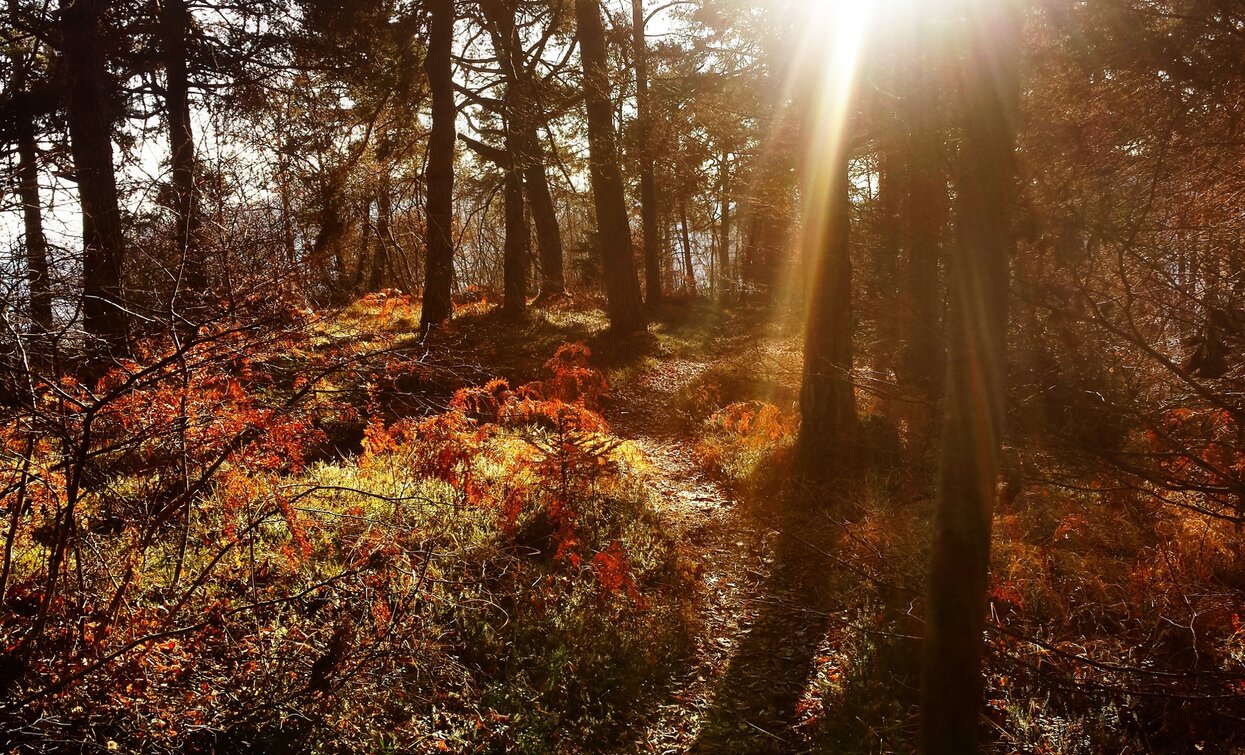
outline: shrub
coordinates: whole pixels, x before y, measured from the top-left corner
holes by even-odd
[[[733,403],[715,412],[705,423],[697,449],[704,463],[710,468],[735,483],[748,486],[760,485],[770,480],[770,475],[785,465],[795,441],[795,421],[772,404],[754,401]]]
[[[443,412],[386,423],[374,415],[357,459],[340,463],[306,462],[317,444],[312,403],[290,403],[293,396],[310,396],[319,379],[314,373],[292,394],[227,359],[208,360],[187,382],[174,360],[157,368],[129,365],[94,389],[59,385],[51,395],[65,404],[65,433],[84,435],[85,413],[99,429],[95,457],[111,464],[90,474],[66,473],[63,450],[13,424],[4,427],[5,473],[18,484],[5,493],[5,512],[18,511],[0,618],[6,733],[11,746],[52,747],[42,722],[55,722],[56,742],[157,752],[216,751],[504,750],[542,752],[623,736],[634,702],[660,687],[670,655],[683,649],[682,620],[661,589],[673,576],[673,547],[650,512],[636,450],[612,437],[596,408],[607,387],[582,346],[567,346],[549,362],[549,378],[513,390],[502,380],[458,391]],[[47,573],[62,573],[56,596],[46,597]]]

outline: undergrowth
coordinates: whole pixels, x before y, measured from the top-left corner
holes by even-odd
[[[65,747],[152,752],[556,751],[609,748],[668,679],[672,658],[686,650],[685,628],[672,596],[679,587],[671,543],[650,511],[644,461],[634,446],[612,436],[598,409],[609,387],[581,345],[565,345],[547,364],[547,377],[512,389],[503,379],[458,390],[442,411],[398,420],[382,410],[373,381],[421,369],[398,358],[348,371],[303,369],[290,381],[253,368],[291,353],[323,354],[323,345],[285,341],[267,350],[217,339],[189,354],[197,369],[179,368],[188,355],[124,366],[95,387],[66,383],[45,394],[70,435],[98,434],[78,445],[33,437],[21,422],[5,428],[6,506],[18,528],[5,567],[0,633],[6,745],[30,752]],[[362,382],[368,418],[358,456],[334,461],[320,457],[326,420],[359,411],[337,399]],[[77,467],[68,455],[83,447],[90,463]],[[50,581],[66,564],[71,577]]]

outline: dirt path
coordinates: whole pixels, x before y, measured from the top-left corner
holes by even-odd
[[[659,497],[658,509],[698,578],[685,610],[695,633],[694,650],[685,668],[677,670],[672,691],[625,751],[660,753],[787,753],[802,750],[792,728],[797,703],[806,685],[815,640],[807,634],[824,630],[815,614],[806,610],[810,588],[805,558],[789,553],[791,540],[779,535],[756,505],[750,505],[709,477],[700,466],[670,406],[678,391],[711,367],[710,363],[666,358],[618,389],[607,416],[616,434],[640,444],[653,468]]]

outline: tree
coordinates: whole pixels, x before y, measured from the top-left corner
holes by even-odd
[[[18,166],[19,194],[22,204],[27,281],[29,292],[30,314],[33,321],[46,332],[53,328],[52,303],[47,256],[47,243],[43,228],[37,157],[37,148],[33,119],[27,111],[17,114]]]
[[[202,222],[195,183],[195,147],[189,95],[190,87],[187,60],[187,37],[191,18],[185,0],[162,0],[159,13],[160,32],[165,73],[165,106],[168,129],[175,216],[174,249],[180,266],[175,279],[192,303],[202,299],[207,285],[205,262],[202,257],[201,230]]]
[[[944,134],[939,127],[938,79],[931,73],[940,57],[931,48],[931,24],[923,18],[915,22],[915,53],[900,63],[904,91],[900,107],[907,134],[902,134],[903,190],[906,196],[906,217],[903,224],[905,256],[900,282],[901,294],[901,334],[904,344],[899,372],[901,379],[928,390],[934,389],[939,381],[939,367],[944,363],[942,338],[939,263],[948,183],[944,169]]]
[[[507,95],[507,138],[514,140],[514,146],[508,148],[522,178],[524,191],[531,214],[536,237],[541,278],[539,299],[544,300],[562,294],[565,290],[562,238],[546,173],[544,157],[539,135],[539,125],[543,117],[539,104],[537,78],[527,58],[518,29],[518,3],[486,1],[479,4],[502,69]],[[546,32],[545,39],[555,30],[552,25]]]
[[[807,250],[808,284],[803,373],[800,397],[801,422],[797,446],[801,468],[811,473],[832,468],[826,460],[847,461],[857,424],[854,385],[852,381],[852,271],[850,253],[850,194],[849,165],[843,138],[831,135],[828,140],[837,146],[826,158],[825,188],[813,194],[818,202],[811,217],[805,217],[812,246]]]
[[[454,0],[428,0],[429,36],[428,49],[424,64],[432,97],[432,121],[425,174],[427,196],[426,201],[426,254],[425,287],[420,329],[425,331],[449,319],[452,309],[451,292],[453,276],[453,211],[454,159],[457,111],[454,98],[452,55],[455,15]]]
[[[580,47],[587,115],[590,171],[611,332],[627,334],[644,330],[646,326],[633,252],[611,105],[606,45],[598,0],[576,0],[577,35]]]
[[[645,270],[645,300],[650,306],[662,300],[661,280],[661,247],[658,228],[657,192],[655,179],[652,137],[651,110],[649,99],[649,74],[644,12],[642,0],[632,0],[632,14],[637,116],[638,144],[640,167],[640,197],[642,224],[643,255]]]
[[[733,278],[731,270],[731,238],[733,230],[731,204],[731,177],[732,162],[730,153],[723,148],[718,163],[718,187],[719,227],[717,251],[718,262],[717,275],[717,290],[718,300],[724,303],[730,301]]]
[[[855,128],[849,94],[855,82],[834,80],[823,70],[811,78],[816,87],[810,99],[805,184],[802,194],[805,275],[807,281],[804,359],[800,399],[801,424],[797,441],[797,454],[801,469],[810,476],[822,476],[851,459],[858,422],[853,379],[853,344],[851,233],[851,133]]]
[[[532,112],[529,81],[525,71],[521,71],[523,51],[513,10],[487,1],[480,4],[503,77],[504,91],[500,108],[505,142],[505,152],[492,158],[503,171],[503,188],[505,235],[503,255],[503,313],[512,318],[519,318],[527,309],[527,274],[529,247],[529,236],[524,203],[524,176],[533,161],[527,124]],[[549,196],[542,166],[533,178],[545,186],[544,196]],[[480,144],[476,153],[488,154],[487,148]]]
[[[82,215],[84,251],[83,264],[83,322],[87,335],[93,339],[96,356],[105,359],[125,354],[128,346],[128,315],[122,289],[122,270],[125,253],[111,140],[115,90],[107,69],[105,57],[104,0],[61,0],[61,45],[68,78],[68,116],[71,145]]]
[[[55,105],[47,82],[42,76],[32,82],[32,75],[40,54],[40,43],[34,41],[25,46],[9,41],[10,80],[5,105],[10,117],[0,120],[0,129],[12,131],[10,135],[17,147],[17,192],[21,203],[29,310],[32,321],[45,332],[53,328],[52,297],[49,274],[48,247],[43,225],[43,208],[40,191],[37,134],[37,119]],[[15,0],[9,0],[9,20],[14,28],[18,28],[20,7]]]
[[[503,258],[503,273],[504,289],[503,312],[511,318],[521,317],[527,308],[527,269],[529,262],[529,232],[526,220],[522,170],[520,166],[523,148],[523,135],[519,103],[520,96],[518,90],[508,84],[504,95],[505,139],[507,158],[503,166],[503,180],[505,235]],[[509,62],[502,65],[509,67]]]
[[[921,690],[921,750],[928,753],[970,753],[977,749],[983,685],[981,671],[993,505],[998,474],[1004,404],[1009,262],[1015,244],[1012,224],[1015,183],[1014,149],[1019,109],[1018,52],[1021,42],[1021,17],[1017,0],[977,0],[970,6],[967,63],[961,75],[963,132],[957,178],[960,239],[951,270],[951,301],[945,407],[925,621]]]

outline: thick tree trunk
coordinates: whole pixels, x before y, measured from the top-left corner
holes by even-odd
[[[819,476],[850,460],[858,420],[851,372],[853,361],[852,338],[852,271],[850,253],[850,190],[847,155],[839,153],[828,158],[833,166],[826,208],[811,208],[813,217],[806,219],[816,246],[808,251],[809,281],[805,335],[803,379],[800,397],[801,421],[797,449],[801,470],[812,476]],[[814,217],[822,210],[826,213],[824,220]]]
[[[640,194],[643,240],[643,254],[645,269],[645,299],[647,304],[652,305],[660,302],[662,297],[661,280],[661,252],[659,232],[656,183],[654,173],[654,161],[651,134],[651,119],[648,86],[648,65],[643,0],[632,0],[633,38],[637,95],[637,122],[640,171]]]
[[[904,347],[901,357],[901,377],[905,382],[934,391],[941,380],[941,365],[945,365],[939,275],[940,242],[948,193],[943,164],[942,136],[935,124],[934,110],[937,106],[936,99],[920,92],[933,92],[927,80],[914,87],[915,101],[909,112],[912,129],[906,151],[907,224],[905,229],[907,254],[901,279],[903,300],[901,330]]]
[[[452,231],[456,105],[454,99],[452,64],[452,50],[455,16],[454,0],[428,0],[430,31],[427,53],[424,65],[432,98],[432,122],[425,176],[427,194],[426,205],[426,251],[425,285],[420,329],[424,331],[449,319],[452,311],[453,247]]]
[[[126,354],[128,346],[128,316],[122,290],[122,270],[125,254],[111,141],[112,125],[110,98],[113,88],[106,66],[103,43],[102,14],[107,3],[103,0],[62,0],[60,22],[62,50],[68,76],[68,116],[71,145],[82,213],[84,250],[83,267],[83,324],[98,362]]]
[[[202,224],[195,184],[195,151],[189,99],[186,41],[191,16],[184,0],[162,0],[160,15],[163,60],[166,74],[165,93],[166,116],[168,121],[175,217],[174,248],[178,256],[179,268],[178,280],[183,300],[188,300],[193,306],[205,298],[207,280],[200,236]]]
[[[345,272],[342,266],[343,257],[342,240],[346,230],[346,226],[341,205],[340,187],[330,178],[324,177],[320,189],[319,227],[306,260],[308,281],[319,281],[329,293],[337,294],[345,287]],[[336,266],[336,278],[332,268]]]
[[[16,121],[18,156],[18,185],[23,214],[26,269],[29,292],[29,310],[32,319],[45,333],[53,328],[52,302],[47,255],[47,244],[42,221],[42,207],[38,177],[37,149],[34,125],[28,113],[21,113]]]
[[[643,331],[646,325],[633,251],[611,106],[605,39],[598,0],[576,0],[577,32],[583,69],[587,114],[590,169],[611,332],[622,334]]]
[[[297,249],[289,175],[289,157],[277,150],[277,186],[280,204],[283,260],[286,272],[293,271],[296,265]],[[276,144],[285,144],[285,128],[284,117],[276,119]],[[226,275],[228,275],[228,266],[225,266]]]
[[[982,666],[992,516],[998,472],[1004,404],[1009,259],[1014,247],[1012,220],[1015,186],[1014,150],[1019,98],[1018,54],[1022,17],[1014,0],[978,2],[971,23],[968,66],[960,78],[963,89],[963,132],[957,186],[960,234],[959,254],[950,267],[952,304],[942,451],[935,508],[923,654],[920,747],[924,753],[964,754],[977,750],[982,708]]]

